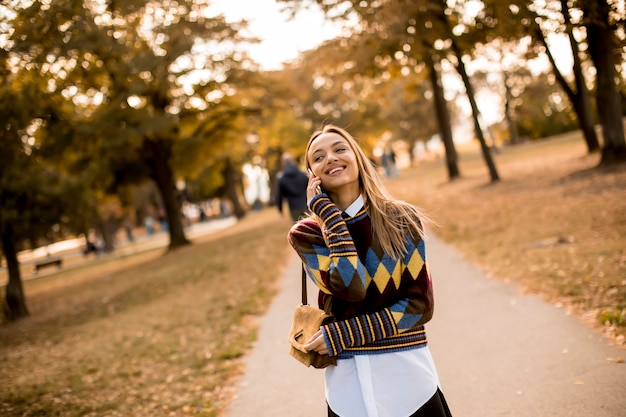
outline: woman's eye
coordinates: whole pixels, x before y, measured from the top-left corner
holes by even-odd
[[[322,158],[322,156],[317,156],[315,157],[314,158],[314,162],[317,162],[321,160]]]

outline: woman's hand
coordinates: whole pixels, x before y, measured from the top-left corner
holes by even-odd
[[[324,355],[328,355],[329,352],[326,343],[325,339],[323,335],[322,330],[320,330],[314,334],[304,346],[307,351],[314,351],[320,354]]]
[[[313,174],[313,173],[309,168],[309,180],[307,188],[307,204],[308,206],[312,198],[321,193],[321,179]]]

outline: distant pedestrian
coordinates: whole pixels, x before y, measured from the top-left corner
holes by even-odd
[[[160,228],[161,232],[167,232],[169,231],[169,227],[165,211],[161,208],[158,213],[158,221]]]
[[[154,234],[154,220],[151,215],[147,215],[144,220],[144,225],[147,235],[149,235],[149,236]]]
[[[399,176],[399,172],[397,167],[396,158],[396,154],[392,147],[390,147],[389,152],[389,157],[391,174],[394,178],[395,177]]]
[[[289,153],[284,153],[281,158],[281,163],[282,169],[278,176],[276,191],[276,202],[279,212],[283,214],[283,203],[286,198],[289,208],[291,217],[294,222],[304,215],[307,210],[306,190],[308,182],[308,177],[303,171],[299,169],[293,157]]]
[[[389,178],[399,176],[399,173],[397,169],[396,160],[396,155],[393,148],[389,147],[385,149],[385,150],[382,156],[382,164],[384,168],[386,176]]]
[[[426,219],[416,207],[390,197],[376,171],[352,136],[343,129],[329,125],[314,133],[309,140],[306,152],[306,163],[311,172],[307,190],[308,203],[312,214],[294,225],[289,234],[289,241],[302,260],[307,274],[320,289],[318,301],[319,307],[332,314],[336,321],[323,326],[305,345],[308,350],[337,357],[337,365],[325,368],[326,399],[329,417],[451,417],[442,391],[434,362],[429,350],[424,325],[432,318],[434,303],[432,284],[426,258],[423,223]]]
[[[134,241],[134,237],[133,235],[131,222],[129,219],[125,219],[124,224],[124,228],[128,242],[132,242]]]

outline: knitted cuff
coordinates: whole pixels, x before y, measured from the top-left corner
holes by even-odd
[[[363,346],[379,340],[384,339],[397,333],[397,328],[390,311],[385,309],[375,313],[360,316],[346,320],[337,322],[333,322],[323,326],[322,331],[328,347],[330,356],[335,356],[341,353],[347,348],[358,346]]]

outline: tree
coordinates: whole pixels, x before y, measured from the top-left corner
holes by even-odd
[[[516,99],[518,102],[516,110],[517,118],[517,124],[520,134],[524,137],[530,139],[539,139],[576,129],[576,115],[571,110],[572,105],[568,100],[562,89],[556,82],[551,72],[537,74],[526,83],[523,90]]]
[[[433,106],[432,90],[429,84],[429,77],[435,71],[412,71],[403,76],[393,76],[385,83],[380,86],[382,91],[382,111],[381,118],[387,121],[388,126],[393,138],[399,139],[407,143],[409,151],[412,152],[418,142],[426,142],[439,132],[439,126],[437,118],[432,118]],[[408,107],[406,103],[412,103]]]
[[[273,100],[273,104],[263,108],[271,111],[271,115],[267,114],[259,123],[255,131],[258,136],[258,142],[257,155],[262,158],[263,166],[267,169],[271,186],[270,191],[270,204],[272,205],[276,202],[275,195],[275,188],[277,176],[279,172],[282,168],[281,163],[281,156],[284,152],[288,152],[297,160],[302,161],[307,141],[311,132],[306,127],[304,120],[296,117],[292,109],[276,103],[282,99]]]
[[[491,94],[497,93],[502,103],[505,127],[508,134],[508,142],[513,145],[521,143],[517,123],[517,109],[520,102],[519,97],[524,89],[525,79],[531,79],[533,75],[529,70],[526,64],[522,59],[523,53],[517,41],[505,41],[497,37],[489,43],[475,47],[474,53],[476,57],[482,60],[487,60],[485,67],[474,71],[472,78],[478,92],[487,91],[493,104],[496,97],[491,98]]]
[[[577,4],[583,12],[583,24],[586,28],[589,52],[597,71],[596,84],[596,99],[599,119],[601,123],[604,141],[602,152],[601,164],[605,165],[620,162],[626,162],[626,143],[622,115],[621,100],[618,88],[615,81],[617,77],[616,70],[614,33],[612,29],[613,24],[610,20],[611,7],[607,0],[577,0]]]
[[[330,123],[348,127],[353,135],[357,138],[367,153],[371,153],[376,142],[387,126],[380,116],[382,107],[379,94],[379,80],[369,74],[354,71],[352,57],[346,57],[349,43],[347,39],[341,38],[326,42],[317,49],[304,53],[298,63],[294,63],[275,76],[281,77],[280,87],[281,91],[274,94],[281,107],[294,115],[286,118],[281,124],[286,122],[282,129],[286,128],[296,134],[307,132],[302,136],[294,136],[300,140],[287,143],[286,150],[290,147],[296,157],[303,154],[307,139],[312,130],[323,124]],[[297,118],[299,122],[289,122],[291,117]]]
[[[434,46],[440,41],[440,31],[434,27],[437,22],[426,7],[427,1],[411,2],[397,0],[381,3],[353,1],[349,2],[314,0],[330,18],[340,19],[356,17],[359,23],[350,27],[351,34],[333,43],[343,51],[336,54],[338,58],[333,61],[336,67],[344,68],[343,72],[361,77],[369,77],[374,84],[385,83],[393,76],[400,77],[410,72],[425,70],[430,72],[429,78],[432,82],[435,111],[439,122],[440,134],[446,147],[446,158],[449,177],[453,179],[459,176],[458,162],[450,127],[450,121],[442,83],[436,81],[441,79],[439,61],[443,52]],[[294,2],[290,0],[280,0],[291,4],[295,8],[302,6],[303,2]],[[379,126],[385,127],[386,121],[376,120]],[[333,78],[335,72],[326,73],[327,78]],[[341,92],[346,94],[349,90]]]
[[[196,53],[197,48],[219,47],[221,41],[238,41],[238,25],[228,25],[222,17],[205,18],[201,1],[178,1],[148,2],[140,0],[86,4],[79,0],[64,2],[16,2],[1,6],[0,23],[6,32],[0,40],[0,114],[3,150],[0,154],[0,230],[3,252],[8,264],[9,282],[7,289],[8,318],[16,319],[28,313],[22,290],[17,251],[77,232],[111,219],[99,208],[126,184],[139,183],[150,177],[158,184],[170,223],[170,248],[186,244],[172,163],[175,145],[182,142],[195,143],[198,155],[206,151],[211,134],[190,138],[179,133],[179,120],[203,114],[209,115],[236,113],[245,106],[227,101],[235,89],[233,81],[246,72],[238,69],[247,57],[225,49],[218,54]],[[195,68],[203,68],[199,75]]]
[[[586,85],[582,66],[580,49],[573,33],[574,26],[571,22],[568,10],[564,8],[567,1],[555,0],[539,3],[533,0],[511,0],[507,1],[493,0],[482,0],[483,7],[476,15],[472,25],[466,25],[466,31],[467,43],[500,46],[516,44],[523,45],[531,34],[533,42],[526,51],[526,60],[533,58],[543,49],[551,64],[553,72],[559,84],[573,105],[589,151],[594,152],[599,147],[589,102],[589,94]],[[569,38],[574,60],[573,68],[574,80],[574,88],[570,87],[570,82],[559,67],[545,34],[546,31],[550,33],[564,33]],[[510,100],[506,101],[505,115],[509,118]],[[509,94],[508,85],[505,94]],[[559,13],[563,18],[559,19]]]
[[[29,189],[23,189],[21,184],[16,187],[16,180],[24,181],[32,176],[23,176],[28,166],[20,136],[27,122],[23,109],[20,105],[28,103],[27,93],[16,88],[6,67],[6,61],[2,60],[0,87],[0,120],[4,120],[0,127],[0,139],[3,149],[0,155],[0,245],[7,262],[9,280],[5,289],[6,305],[5,316],[10,320],[15,320],[28,315],[28,310],[25,300],[17,256],[18,250],[15,237],[15,221],[20,220],[20,210],[26,208],[22,202],[26,201],[24,194]]]
[[[46,4],[36,2],[20,11],[12,23],[14,30],[11,39],[13,53],[21,59],[24,70],[35,70],[53,86],[56,92],[93,108],[84,116],[82,133],[93,139],[92,151],[104,161],[114,162],[119,170],[134,174],[124,176],[125,181],[141,182],[147,175],[157,184],[169,223],[170,249],[187,243],[180,216],[180,202],[176,185],[176,174],[172,165],[176,144],[185,138],[180,135],[179,126],[181,119],[204,113],[221,112],[221,104],[234,91],[233,82],[241,73],[239,68],[247,57],[219,46],[227,41],[237,42],[239,26],[226,23],[223,17],[205,17],[203,12],[208,2],[195,0],[148,2],[140,0],[106,3],[106,7],[84,7],[81,0]],[[75,136],[66,148],[85,138]],[[204,146],[201,140],[195,140],[200,147]]]
[[[20,78],[9,71],[8,63],[6,59],[0,61],[0,140],[2,147],[0,154],[0,245],[7,262],[9,281],[5,289],[6,303],[5,316],[10,320],[16,320],[29,314],[23,291],[17,252],[30,244],[31,248],[39,244],[53,240],[51,233],[53,226],[58,226],[60,233],[66,227],[61,227],[76,215],[75,208],[79,206],[82,194],[76,190],[81,186],[68,178],[53,164],[44,158],[39,136],[45,134],[40,127],[45,124],[44,119],[36,116],[44,113],[43,108],[46,104],[46,98],[39,90],[40,85],[32,77]],[[64,203],[71,195],[77,205],[68,205]],[[57,103],[59,108],[63,107],[62,103]]]
[[[576,94],[573,94],[570,89],[565,87],[566,83],[558,76],[559,72],[556,71],[557,78],[570,98],[581,121],[580,125],[584,135],[589,153],[597,151],[600,145],[596,134],[594,121],[592,116],[590,98],[583,71],[578,43],[575,38],[568,5],[567,0],[561,0],[561,9],[564,19],[565,29],[568,36],[572,51],[573,61],[573,70],[576,89]],[[553,67],[557,66],[552,54],[548,54]],[[543,45],[548,49],[544,37]]]
[[[452,24],[448,18],[447,7],[445,0],[430,0],[428,8],[434,12],[434,17],[438,19],[444,29],[443,36],[450,40],[450,48],[456,59],[454,63],[456,69],[462,79],[466,90],[466,94],[470,104],[475,133],[480,145],[483,158],[488,168],[491,182],[499,181],[499,175],[494,161],[489,148],[486,142],[480,123],[480,112],[475,97],[474,88],[468,75],[464,61],[464,52],[461,47],[454,34]]]
[[[460,171],[458,165],[458,156],[454,144],[452,135],[450,118],[441,80],[441,76],[439,56],[434,53],[424,55],[424,60],[429,71],[430,78],[433,89],[437,120],[442,141],[444,145],[449,180],[452,180],[460,177]]]

